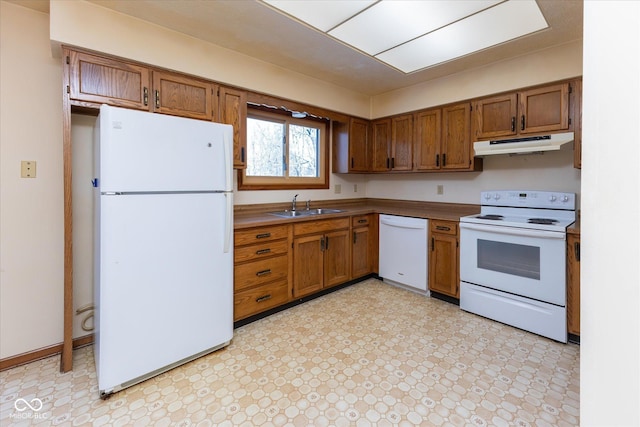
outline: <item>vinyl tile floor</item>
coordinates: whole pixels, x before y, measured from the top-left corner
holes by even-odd
[[[0,372],[0,425],[189,426],[575,426],[579,425],[579,345],[563,344],[459,310],[457,306],[370,279],[236,329],[230,346],[112,395],[108,400],[99,400],[92,346],[74,350],[74,371],[59,373],[59,357],[52,357]]]

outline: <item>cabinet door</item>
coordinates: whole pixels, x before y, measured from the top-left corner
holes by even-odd
[[[391,119],[381,119],[383,120],[374,121],[372,125],[372,171],[377,172],[390,170],[390,155],[389,151],[391,132]]]
[[[391,169],[394,170],[403,171],[412,170],[413,166],[412,161],[413,131],[413,115],[405,115],[398,117],[394,117],[392,120],[391,157]]]
[[[580,235],[567,234],[567,323],[567,329],[570,334],[580,335]]]
[[[70,75],[69,90],[70,98],[74,100],[93,102],[143,110],[149,110],[150,69],[134,64],[80,52],[70,51],[69,56]]]
[[[470,123],[470,103],[464,103],[453,106],[443,108],[442,117],[443,123],[441,169],[471,169],[471,163]]]
[[[431,234],[431,249],[429,259],[429,289],[435,292],[454,297],[459,299],[458,272],[458,265],[457,236],[437,233]]]
[[[313,293],[322,289],[324,280],[323,255],[324,239],[324,235],[313,235],[305,237],[295,238],[293,252],[294,263],[293,270],[293,288],[295,297],[299,297]]]
[[[517,94],[515,93],[480,100],[474,103],[473,122],[474,120],[474,135],[476,139],[508,136],[516,134],[517,124]]]
[[[414,139],[415,165],[415,170],[435,170],[440,168],[441,121],[441,109],[437,109],[416,113],[415,116],[415,135]]]
[[[246,131],[247,109],[247,96],[246,92],[226,87],[220,87],[219,94],[219,116],[218,120],[222,123],[233,125],[234,131],[234,168],[242,168],[246,167]]]
[[[153,98],[154,112],[174,115],[198,119],[213,120],[214,115],[213,92],[213,85],[208,82],[192,78],[179,74],[160,71],[153,71]]]
[[[349,229],[327,233],[325,234],[324,269],[324,287],[332,286],[346,282],[350,279],[350,236]]]
[[[356,278],[364,276],[372,272],[371,245],[371,235],[369,227],[362,227],[358,228],[354,228],[352,232],[352,278]]]
[[[532,133],[549,131],[564,130],[568,129],[569,103],[569,83],[565,83],[556,85],[524,91],[519,93],[520,133]]]
[[[360,172],[365,172],[369,170],[368,153],[368,146],[369,122],[361,119],[351,118],[349,128],[349,159],[350,157],[349,171]]]

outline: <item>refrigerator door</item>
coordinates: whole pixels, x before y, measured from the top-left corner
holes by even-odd
[[[100,110],[99,123],[99,186],[101,192],[158,192],[181,191],[232,191],[232,160],[233,128],[229,125],[120,108],[103,105]]]
[[[108,393],[142,377],[189,357],[222,346],[232,339],[233,331],[233,244],[225,254],[225,213],[228,194],[207,193],[203,194],[100,195],[100,257],[97,305],[96,333],[98,381],[100,391]]]

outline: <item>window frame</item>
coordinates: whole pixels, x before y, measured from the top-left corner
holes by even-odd
[[[258,109],[249,109],[247,119],[258,119],[281,122],[285,124],[285,137],[286,141],[285,152],[288,157],[289,153],[289,124],[317,128],[320,130],[318,154],[318,177],[298,177],[246,176],[246,168],[242,169],[238,176],[238,190],[268,190],[291,189],[329,189],[329,141],[330,125],[328,120],[316,119],[308,117],[304,118],[295,118],[288,114],[280,114]],[[288,172],[290,165],[287,165]]]

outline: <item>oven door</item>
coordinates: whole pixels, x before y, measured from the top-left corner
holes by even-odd
[[[565,233],[469,223],[460,223],[460,277],[461,281],[499,290],[513,294],[523,296],[561,306],[565,306],[566,296],[565,257]]]

